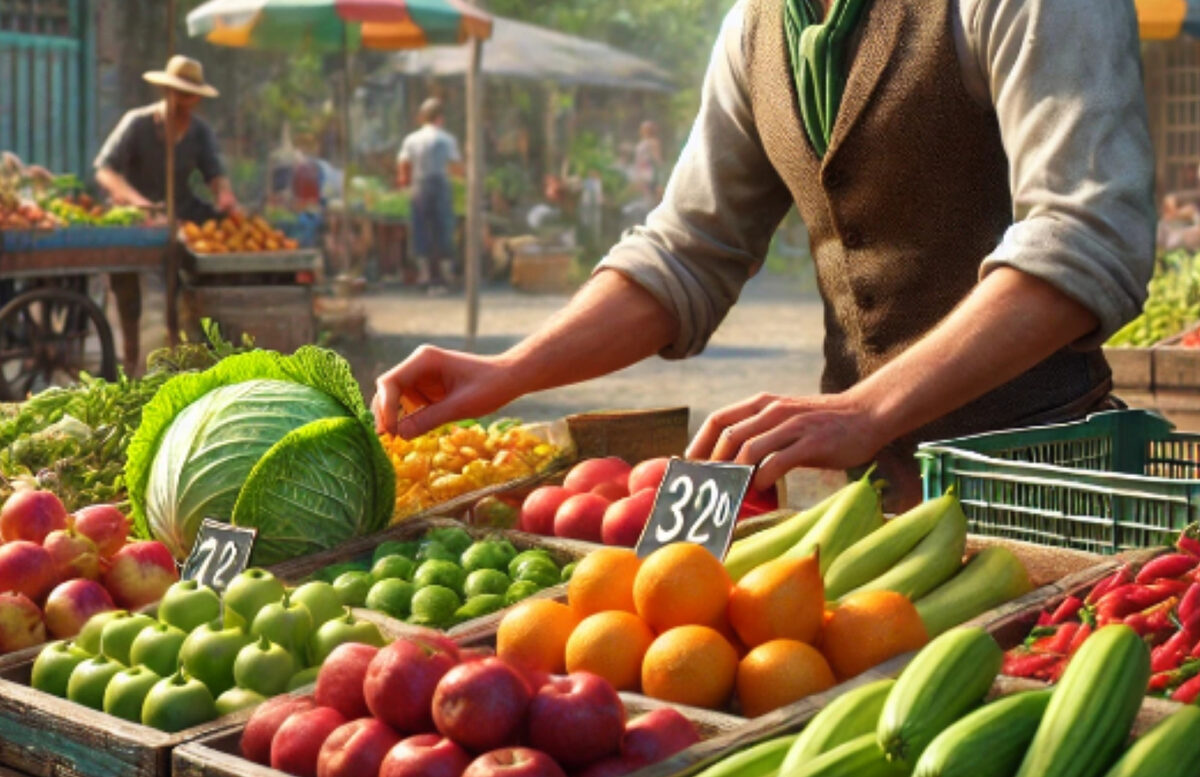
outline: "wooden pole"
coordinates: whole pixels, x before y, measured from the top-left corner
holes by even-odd
[[[470,65],[466,74],[467,154],[467,189],[465,250],[464,265],[467,302],[466,350],[471,351],[475,349],[479,315],[480,259],[482,236],[482,188],[483,164],[481,120],[482,104],[482,40],[472,38],[471,45]]]
[[[175,157],[174,122],[175,116],[174,93],[168,90],[166,100],[166,114],[164,137],[166,152],[166,201],[168,240],[164,266],[166,293],[166,309],[165,314],[169,345],[175,346],[179,341],[178,290],[179,268],[179,247],[177,241],[177,220],[175,196]],[[169,59],[175,53],[175,0],[169,0],[167,4],[167,53]]]
[[[349,197],[350,186],[351,146],[350,134],[351,130],[350,107],[352,77],[351,73],[352,57],[349,43],[350,29],[346,23],[343,47],[343,73],[341,119],[341,148],[343,160],[342,196],[342,222],[341,239],[343,259],[342,272],[349,272],[352,265],[352,237],[351,232],[352,224]]]

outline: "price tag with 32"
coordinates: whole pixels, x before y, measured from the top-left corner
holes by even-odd
[[[685,461],[677,458],[670,461],[656,496],[649,520],[636,546],[637,555],[644,558],[659,548],[677,542],[689,542],[704,546],[722,560],[728,551],[737,517],[754,472],[753,467],[723,463]]]

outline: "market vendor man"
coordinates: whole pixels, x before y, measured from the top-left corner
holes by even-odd
[[[196,60],[177,55],[171,58],[164,70],[144,73],[144,80],[162,89],[163,100],[127,112],[106,140],[95,161],[96,181],[116,204],[150,208],[163,205],[167,191],[165,130],[169,115],[175,142],[175,194],[176,212],[180,220],[202,222],[239,207],[220,161],[216,137],[210,126],[194,113],[201,99],[218,97],[217,90],[205,82],[202,65]],[[139,349],[139,324],[141,309],[140,276],[136,273],[112,273],[110,283],[120,315],[124,346],[124,365],[129,372],[137,368]],[[197,171],[212,193],[214,201],[211,205],[199,198],[192,189],[191,178]]]
[[[724,21],[703,86],[700,112],[659,207],[610,251],[583,289],[541,329],[499,356],[480,356],[424,347],[378,379],[374,408],[379,427],[410,437],[454,419],[487,414],[523,394],[603,375],[655,354],[675,359],[699,354],[764,256],[777,225],[794,202],[807,225],[825,314],[825,364],[820,396],[756,395],[711,414],[689,447],[688,456],[758,465],[755,484],[764,489],[793,467],[857,468],[877,459],[890,486],[889,508],[901,510],[921,498],[914,448],[922,440],[1074,418],[1116,404],[1100,345],[1143,304],[1154,253],[1153,161],[1141,75],[1137,19],[1128,0],[947,0],[739,0]]]

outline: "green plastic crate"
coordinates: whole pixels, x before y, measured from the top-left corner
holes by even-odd
[[[942,495],[950,486],[956,486],[972,532],[1105,554],[1171,543],[1175,532],[1200,518],[1200,434],[1177,433],[1163,417],[1141,409],[1100,412],[1076,422],[1003,431],[921,444],[917,453],[922,469],[925,500]]]

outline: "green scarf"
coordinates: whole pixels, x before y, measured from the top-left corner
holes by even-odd
[[[785,0],[784,21],[793,72],[804,129],[818,155],[823,157],[828,147],[843,94],[848,68],[846,50],[850,39],[869,0],[834,0],[827,18],[823,19],[823,8],[820,0]]]

